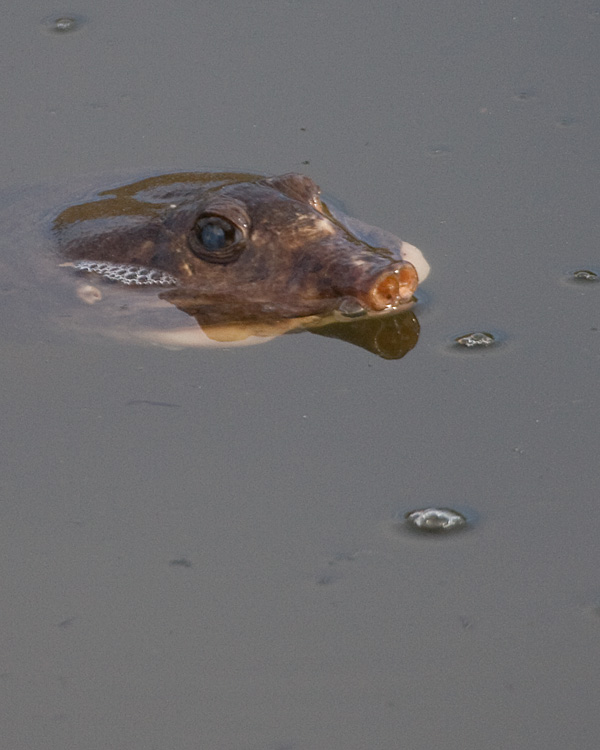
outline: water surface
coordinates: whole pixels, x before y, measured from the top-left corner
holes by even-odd
[[[119,170],[225,168],[266,173],[302,170],[342,201],[349,212],[421,246],[433,267],[417,311],[422,330],[417,346],[401,360],[387,361],[346,343],[303,333],[245,349],[178,352],[73,335],[41,321],[45,308],[7,283],[2,291],[1,504],[0,715],[3,735],[14,749],[81,747],[273,750],[349,750],[411,748],[596,748],[600,729],[598,716],[600,607],[597,479],[600,342],[600,283],[569,281],[577,268],[598,269],[598,6],[555,1],[512,7],[489,3],[236,2],[162,5],[78,4],[79,29],[52,34],[43,4],[15,9],[0,33],[9,64],[3,71],[2,186],[9,189]],[[397,516],[432,505],[454,508],[477,520],[457,536],[423,537],[398,530]],[[491,331],[499,344],[482,350],[455,347],[454,338],[475,331]],[[4,237],[2,263],[19,250]]]

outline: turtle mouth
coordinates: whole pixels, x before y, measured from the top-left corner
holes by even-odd
[[[410,302],[418,286],[418,275],[414,266],[408,261],[397,262],[392,268],[378,275],[368,289],[363,301],[370,310],[377,312],[396,307]]]
[[[336,310],[345,317],[357,317],[370,313],[378,313],[399,308],[410,303],[417,288],[419,279],[417,271],[411,262],[404,260],[387,266],[385,270],[368,276],[352,290],[348,288],[341,290],[344,295]],[[88,276],[96,276],[120,286],[171,288],[175,292],[179,284],[175,277],[164,271],[143,266],[82,259],[77,261],[62,264]],[[232,312],[229,308],[232,299],[226,295],[228,313]],[[260,304],[261,312],[265,313],[265,306]],[[303,308],[302,315],[307,314]],[[279,308],[275,305],[274,310]]]

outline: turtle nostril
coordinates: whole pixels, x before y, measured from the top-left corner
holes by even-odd
[[[413,265],[407,262],[397,263],[392,271],[387,271],[378,277],[370,290],[369,299],[372,309],[379,311],[405,303],[410,301],[418,285],[418,278],[417,273]]]
[[[396,274],[390,274],[379,280],[373,289],[372,296],[378,307],[385,307],[393,305],[399,294],[400,284]]]
[[[414,266],[410,262],[405,261],[400,268],[397,269],[400,291],[399,289],[401,295],[405,295],[407,299],[410,299],[416,290],[418,285],[418,275]]]

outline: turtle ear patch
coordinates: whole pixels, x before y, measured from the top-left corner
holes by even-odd
[[[89,260],[80,260],[68,264],[78,271],[94,273],[107,280],[124,284],[130,286],[177,286],[177,279],[170,274],[160,270],[128,264],[119,264]]]

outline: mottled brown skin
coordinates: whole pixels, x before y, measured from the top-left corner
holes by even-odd
[[[54,231],[64,261],[90,260],[135,265],[163,271],[175,277],[177,285],[158,291],[159,295],[204,324],[217,324],[227,320],[285,319],[327,314],[353,302],[368,313],[399,309],[410,300],[419,280],[413,266],[400,257],[399,251],[370,246],[361,241],[336,220],[321,201],[319,189],[309,178],[295,174],[269,178],[246,174],[212,173],[184,173],[150,178],[98,194],[93,200],[65,209],[54,221]],[[205,248],[201,227],[216,221],[227,227],[229,243],[217,252]]]

